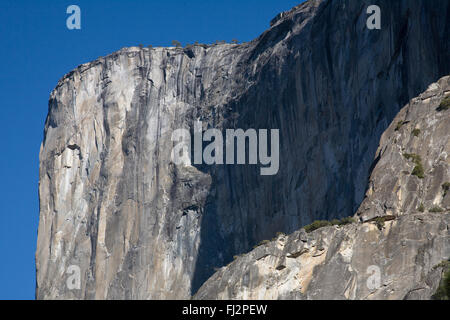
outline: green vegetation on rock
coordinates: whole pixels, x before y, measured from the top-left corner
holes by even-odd
[[[336,219],[331,220],[333,221],[321,220],[317,220],[308,225],[304,226],[305,231],[308,233],[323,227],[335,225],[341,226],[353,223],[357,222],[356,221],[353,217],[345,217],[340,220]]]
[[[411,175],[414,175],[421,179],[422,179],[425,177],[424,170],[421,159],[420,155],[415,154],[411,153],[403,153],[404,157],[409,160],[412,160],[416,165],[411,173]]]
[[[254,248],[258,247],[262,245],[264,245],[270,243],[270,241],[268,240],[263,240],[261,241],[256,245],[252,248]]]
[[[178,47],[176,48],[182,47],[181,43],[179,41],[175,40],[173,40],[172,43],[173,46]]]
[[[444,211],[444,209],[442,209],[442,208],[438,206],[435,206],[431,208],[430,207],[429,212],[435,213],[439,213]]]
[[[436,109],[438,112],[448,110],[450,107],[450,96],[445,98],[441,101],[441,102],[438,108]]]
[[[417,164],[414,168],[412,172],[411,171],[411,175],[414,175],[421,179],[425,178],[424,177],[424,170],[422,164]]]
[[[400,128],[407,122],[403,121],[401,121],[397,122],[397,124],[395,130],[396,131],[400,130]]]
[[[450,189],[450,182],[444,182],[446,183],[442,184],[442,187],[444,192],[443,197],[445,197],[447,193]]]
[[[433,267],[433,269],[442,268],[444,273],[439,285],[435,293],[432,297],[433,300],[449,300],[450,298],[450,260],[445,260]]]

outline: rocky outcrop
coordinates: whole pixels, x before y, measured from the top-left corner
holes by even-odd
[[[194,299],[360,299],[429,299],[437,290],[441,277],[442,269],[437,267],[441,261],[450,258],[450,240],[449,233],[450,213],[417,213],[399,217],[394,220],[385,222],[381,231],[375,222],[357,223],[344,226],[325,227],[308,234],[302,229],[287,236],[281,235],[271,242],[259,246],[250,252],[239,257],[233,262],[217,271],[197,292]]]
[[[214,271],[232,260],[233,255],[248,251],[255,243],[271,237],[278,231],[289,233],[314,220],[352,215],[363,199],[372,162],[381,134],[404,104],[442,76],[450,73],[448,44],[450,6],[448,2],[412,1],[378,1],[382,11],[382,30],[367,30],[365,10],[371,1],[310,0],[276,18],[269,29],[254,41],[240,45],[226,44],[180,48],[128,48],[80,66],[62,78],[50,96],[49,109],[40,156],[40,217],[36,257],[37,277],[36,297],[40,299],[153,299],[190,297]],[[171,133],[177,128],[191,128],[198,118],[206,128],[280,129],[280,169],[276,176],[260,176],[259,166],[251,165],[184,166],[171,163]],[[67,270],[73,264],[81,269],[81,289],[67,289]],[[404,162],[404,170],[410,170],[411,163]],[[374,213],[366,212],[361,215],[369,217]]]
[[[428,89],[418,97],[411,100],[408,105],[401,110],[387,130],[383,134],[375,157],[374,168],[371,175],[366,196],[358,212],[363,221],[386,215],[392,215],[396,216],[419,211],[438,211],[450,209],[450,193],[446,184],[450,185],[450,115],[448,111],[439,111],[439,106],[442,101],[450,96],[449,77],[445,77],[438,82],[430,85]]]
[[[427,91],[412,100],[402,109],[382,136],[366,197],[358,211],[361,222],[340,226],[325,227],[309,233],[302,229],[288,236],[280,235],[273,241],[262,244],[215,273],[200,289],[194,298],[201,299],[430,299],[437,289],[441,278],[442,268],[438,267],[441,262],[450,259],[450,207],[445,186],[450,180],[450,111],[437,111],[440,104],[446,97],[450,99],[450,75],[429,86]],[[422,178],[412,174],[414,160],[404,154],[419,154],[425,172]]]

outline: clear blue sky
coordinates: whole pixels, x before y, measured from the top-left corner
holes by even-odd
[[[42,138],[49,94],[63,75],[79,65],[118,50],[123,47],[138,45],[169,46],[174,39],[184,44],[193,42],[212,43],[218,40],[229,40],[250,41],[269,27],[269,21],[278,13],[299,4],[302,0],[159,0],[138,1],[98,0],[49,1],[29,0],[0,0],[0,113],[1,146],[0,167],[1,174],[0,193],[2,197],[0,204],[0,299],[34,299],[35,281],[35,254],[39,213],[38,190],[39,151]],[[81,9],[81,30],[67,30],[66,25],[66,7],[76,3]]]

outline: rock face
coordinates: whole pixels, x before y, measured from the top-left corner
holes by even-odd
[[[445,77],[433,84],[423,93],[418,97],[411,100],[408,105],[401,110],[387,130],[383,134],[375,158],[375,167],[371,175],[366,196],[358,212],[363,221],[386,215],[400,215],[413,212],[418,210],[422,211],[443,208],[450,209],[450,194],[444,184],[450,182],[450,112],[436,110],[443,99],[450,96],[449,77]]]
[[[288,236],[282,234],[269,243],[261,245],[215,273],[199,290],[194,298],[201,299],[430,299],[439,285],[442,268],[435,268],[441,261],[450,259],[450,192],[445,192],[445,182],[450,182],[450,110],[440,112],[436,110],[442,100],[450,95],[450,75],[429,87],[426,91],[403,108],[382,136],[366,197],[358,211],[361,222],[343,226],[325,227],[308,234],[302,229]],[[408,153],[420,155],[424,169],[424,178],[409,174],[413,169],[410,161],[403,156]],[[420,128],[420,132],[412,130]]]
[[[393,221],[385,222],[383,229],[379,230],[375,223],[354,224],[341,227],[325,227],[308,234],[302,229],[287,236],[282,235],[272,242],[259,246],[251,252],[240,257],[227,266],[222,268],[206,281],[193,298],[198,299],[428,299],[435,293],[440,281],[442,269],[436,267],[441,261],[450,258],[450,242],[449,231],[450,215],[446,213],[418,213],[402,216]]]
[[[382,14],[381,30],[366,29],[366,9],[371,1],[311,0],[275,18],[269,30],[250,43],[176,48],[127,48],[79,67],[62,78],[51,95],[40,157],[40,218],[36,256],[37,276],[36,296],[40,299],[141,299],[188,298],[220,267],[232,260],[233,255],[248,251],[255,243],[271,237],[278,231],[289,233],[316,219],[327,219],[352,215],[361,203],[380,136],[404,104],[442,76],[450,73],[449,22],[450,4],[446,1],[378,1]],[[177,128],[191,128],[198,118],[206,128],[280,129],[280,166],[275,176],[261,176],[258,165],[175,165],[171,160],[171,133]],[[368,194],[360,215],[369,219],[386,206],[404,205],[391,212],[404,211],[414,205],[406,201],[424,201],[426,206],[442,201],[423,188],[436,184],[431,173],[437,161],[426,164],[424,181],[410,183],[421,190],[420,196],[411,193],[414,186],[402,186],[402,194],[385,201]],[[80,268],[81,289],[67,289],[68,267],[74,265]],[[407,136],[411,122],[395,133]],[[401,170],[411,170],[411,163],[403,159]],[[421,122],[421,131],[434,125]],[[374,179],[371,188],[381,188]],[[438,230],[433,223],[429,232]],[[423,153],[422,161],[429,160]]]

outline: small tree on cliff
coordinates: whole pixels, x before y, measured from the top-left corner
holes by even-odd
[[[172,43],[173,46],[177,47],[177,48],[182,46],[180,42],[176,40],[173,40]]]

